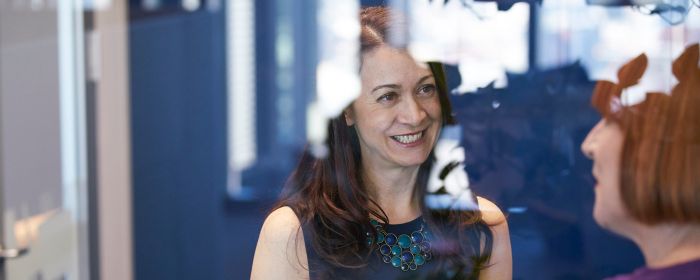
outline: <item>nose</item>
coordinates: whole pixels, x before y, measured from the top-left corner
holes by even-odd
[[[584,140],[581,145],[581,150],[584,155],[588,158],[590,159],[594,159],[594,153],[596,142],[596,135],[599,128],[602,124],[602,120],[601,120],[591,129]]]
[[[424,121],[427,116],[426,112],[422,105],[414,98],[406,98],[403,100],[404,106],[401,107],[398,120],[402,123],[414,126],[418,126]]]

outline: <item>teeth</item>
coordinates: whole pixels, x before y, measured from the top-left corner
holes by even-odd
[[[392,138],[404,144],[408,144],[413,143],[420,139],[422,136],[422,132],[421,132],[414,134],[410,135],[406,135],[392,136]]]

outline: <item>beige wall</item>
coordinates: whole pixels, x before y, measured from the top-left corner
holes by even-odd
[[[99,227],[100,280],[126,280],[133,279],[133,274],[131,200],[131,158],[129,116],[128,44],[128,18],[126,1],[113,1],[108,9],[95,12],[95,27],[92,41],[93,45],[91,57],[99,61],[92,61],[92,77],[97,79],[96,106],[97,170]]]

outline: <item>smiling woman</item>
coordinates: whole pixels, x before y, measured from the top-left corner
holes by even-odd
[[[327,144],[330,151],[328,157],[318,159],[305,152],[284,190],[281,199],[267,218],[261,231],[254,258],[251,279],[372,279],[421,278],[462,279],[510,279],[512,274],[510,244],[506,220],[500,210],[492,202],[479,198],[479,209],[433,211],[425,205],[426,186],[434,159],[433,151],[442,127],[454,122],[446,88],[445,74],[440,63],[417,63],[405,49],[393,47],[386,43],[387,31],[399,20],[385,8],[366,8],[361,11],[361,93],[357,99],[329,124]]]
[[[348,126],[354,126],[359,139],[362,155],[368,155],[362,158],[362,164],[369,170],[378,170],[400,166],[417,166],[424,162],[435,143],[442,123],[441,109],[434,78],[428,66],[418,64],[405,52],[383,45],[365,54],[363,66],[361,69],[362,93],[345,112],[345,119]]]

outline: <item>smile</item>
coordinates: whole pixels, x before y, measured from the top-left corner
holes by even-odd
[[[420,132],[413,134],[391,136],[391,138],[403,144],[410,144],[414,143],[418,141],[422,138],[423,134],[423,131],[420,131]]]

